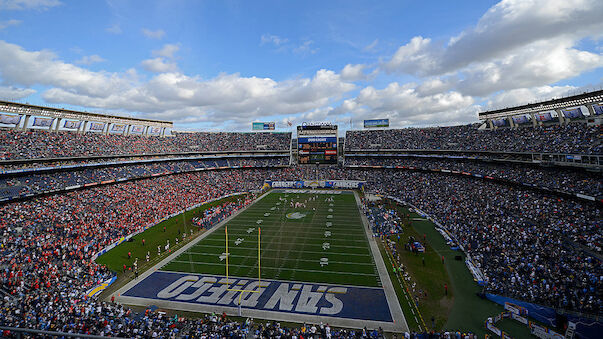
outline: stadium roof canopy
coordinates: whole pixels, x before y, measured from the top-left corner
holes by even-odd
[[[501,109],[483,112],[478,114],[480,120],[484,120],[496,118],[502,118],[517,115],[535,113],[572,107],[595,104],[603,102],[603,90],[597,90],[599,91],[585,92],[581,94],[534,103],[524,105]]]
[[[0,100],[0,112],[19,114],[42,116],[56,118],[74,119],[76,120],[89,121],[89,120],[101,122],[112,123],[140,124],[148,126],[171,128],[173,127],[173,122],[167,121],[149,119],[137,118],[86,112],[65,109],[40,106]]]

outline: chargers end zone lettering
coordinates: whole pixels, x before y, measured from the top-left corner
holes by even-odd
[[[320,315],[343,318],[393,322],[383,288],[358,287],[270,280],[262,280],[260,285],[256,279],[230,277],[227,284],[226,277],[201,274],[197,274],[157,271],[152,274],[122,294],[126,296],[209,305],[238,307],[239,292],[228,290],[229,285],[238,289],[258,291],[260,293],[244,293],[241,299],[241,307],[260,310],[313,315]]]

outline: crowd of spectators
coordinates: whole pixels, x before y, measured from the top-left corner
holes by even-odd
[[[231,167],[271,167],[288,165],[289,157],[262,157],[260,158],[231,158],[160,162],[150,163],[128,164],[120,166],[100,167],[88,167],[67,171],[58,171],[46,173],[33,172],[29,174],[6,176],[0,178],[0,199],[29,195],[81,185],[104,182],[114,180],[126,180],[162,174],[187,172],[204,169]]]
[[[290,150],[291,133],[261,133],[211,132],[177,133],[170,137],[107,134],[107,135],[92,133],[81,134],[69,132],[53,132],[34,130],[0,129],[0,160],[75,157],[140,154],[177,153],[192,152],[262,150]]]
[[[433,217],[451,232],[473,258],[488,280],[487,291],[494,293],[544,305],[600,315],[603,311],[603,268],[597,256],[603,255],[601,223],[601,209],[599,205],[542,193],[529,189],[468,177],[438,173],[385,169],[381,170],[328,167],[291,167],[283,170],[267,172],[267,177],[274,180],[319,179],[345,179],[367,181],[367,189],[398,198],[413,204]]]
[[[514,129],[504,128],[493,130],[478,130],[478,124],[447,127],[419,128],[346,131],[345,150],[368,149],[414,149],[480,151],[553,153],[588,154],[603,154],[603,130],[601,126],[588,126],[584,124],[572,124],[564,126],[551,126],[534,128],[530,127]]]
[[[402,219],[394,208],[390,208],[382,203],[371,203],[366,204],[367,211],[365,213],[372,231],[376,235],[387,235],[403,233],[403,226]]]
[[[352,170],[369,182],[368,186],[380,193],[398,198],[415,206],[431,216],[449,230],[472,257],[487,279],[486,290],[492,293],[555,307],[601,315],[603,311],[603,268],[596,256],[602,254],[601,209],[597,206],[541,194],[530,190],[464,177],[444,174],[390,170],[372,171]]]
[[[246,206],[247,203],[242,204],[238,201],[234,202],[230,201],[217,206],[211,207],[203,211],[202,215],[195,217],[191,219],[192,224],[202,229],[209,229],[216,225],[237,210],[242,206]]]
[[[487,176],[512,182],[531,185],[572,194],[578,193],[596,197],[603,195],[603,177],[601,173],[589,172],[579,169],[556,168],[533,166],[523,164],[505,163],[499,162],[495,163],[456,159],[429,158],[425,157],[418,158],[408,157],[361,157],[351,156],[346,158],[345,166],[389,166],[412,167],[431,170],[439,170],[443,169]]]
[[[84,314],[85,309],[103,307],[97,303],[90,306],[90,301],[84,296],[87,290],[114,274],[89,260],[95,253],[124,236],[138,231],[157,222],[167,216],[191,206],[231,193],[255,189],[261,186],[260,174],[247,171],[226,170],[218,172],[196,172],[97,187],[91,189],[7,204],[0,206],[0,295],[0,324],[41,329],[52,328],[66,330],[71,326],[79,326],[86,322],[73,321]]]
[[[600,262],[582,249],[602,255],[601,209],[597,206],[548,195],[530,190],[467,177],[436,173],[386,169],[382,170],[333,167],[292,166],[281,168],[262,168],[190,172],[95,187],[79,191],[52,195],[0,205],[0,325],[111,335],[164,337],[208,334],[242,336],[249,327],[239,323],[211,318],[196,320],[173,319],[154,312],[138,315],[127,309],[85,297],[85,291],[114,274],[90,261],[93,255],[120,237],[133,233],[173,213],[226,194],[260,188],[265,180],[334,179],[366,180],[368,189],[407,201],[431,216],[449,230],[472,257],[487,279],[486,291],[541,304],[600,315],[603,311],[603,269]],[[83,184],[90,180],[99,181],[170,172],[181,172],[201,167],[254,166],[255,160],[222,159],[170,162],[99,168],[68,172],[57,172],[50,175],[0,179],[0,193],[2,187],[27,187],[33,191],[63,186],[67,183]],[[543,169],[438,160],[390,159],[393,163],[415,161],[415,167],[449,166],[453,169],[474,171],[515,181],[539,179],[562,187],[591,192],[586,186],[592,185],[600,191],[601,182],[584,173],[558,171],[555,175]],[[271,337],[275,332],[287,338],[298,335],[302,329],[282,329],[277,325],[262,326],[253,332],[259,337]],[[398,230],[395,217],[386,210],[374,222],[378,230]],[[342,330],[331,337],[344,338],[357,336],[360,332]],[[267,165],[283,165],[285,157],[261,159]],[[22,157],[58,156],[32,152]],[[0,132],[0,138],[22,132],[12,132]],[[144,148],[124,146],[123,150],[140,150]],[[476,131],[470,133],[497,133],[497,131]],[[375,160],[353,160],[365,164]]]

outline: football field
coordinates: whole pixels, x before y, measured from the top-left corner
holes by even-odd
[[[379,287],[381,283],[370,250],[354,195],[350,192],[338,192],[326,191],[327,194],[305,193],[272,193],[265,197],[230,221],[218,231],[214,232],[187,250],[161,269],[169,271],[226,275],[226,228],[228,232],[228,258],[229,276],[256,278],[261,270],[261,279],[269,279]],[[260,250],[259,256],[262,262],[258,263],[258,232],[261,227]]]
[[[368,231],[366,218],[359,209],[359,198],[353,191],[292,189],[288,190],[274,190],[264,195],[247,208],[207,231],[196,240],[174,252],[138,279],[130,282],[118,291],[118,300],[126,304],[144,306],[153,305],[170,309],[198,312],[216,312],[265,319],[314,323],[327,322],[335,326],[381,328],[391,331],[408,330],[407,325],[376,241]]]

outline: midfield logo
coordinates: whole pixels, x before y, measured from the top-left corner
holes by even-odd
[[[300,219],[306,216],[306,214],[304,213],[296,212],[292,212],[294,213],[289,213],[285,216],[289,219]]]

